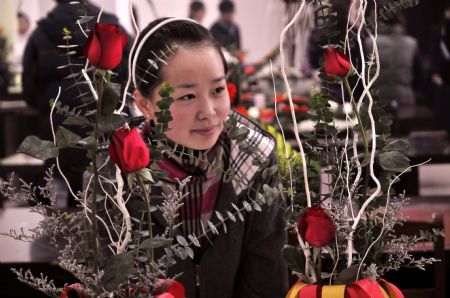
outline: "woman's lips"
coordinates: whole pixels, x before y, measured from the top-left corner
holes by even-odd
[[[199,129],[192,130],[194,133],[199,134],[203,136],[210,136],[214,135],[214,134],[218,128],[218,125],[214,125],[216,126],[212,126]]]

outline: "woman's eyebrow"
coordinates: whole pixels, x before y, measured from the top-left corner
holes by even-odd
[[[197,84],[193,83],[183,83],[174,87],[177,88],[184,88],[186,89],[193,88],[197,86]],[[221,77],[216,78],[212,80],[211,79],[211,83],[215,83],[220,82],[220,81],[225,80],[225,76],[221,76]]]
[[[192,88],[196,86],[197,86],[197,84],[191,83],[185,83],[175,86],[175,88],[186,88],[184,89]]]
[[[211,80],[212,83],[215,83],[220,81],[225,80],[225,76],[221,76],[221,77]]]

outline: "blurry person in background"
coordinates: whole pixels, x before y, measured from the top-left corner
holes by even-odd
[[[214,23],[210,29],[210,31],[215,39],[224,47],[232,53],[238,55],[241,49],[240,32],[238,25],[234,22],[235,8],[233,1],[227,0],[223,0],[219,5],[220,16],[218,20]]]
[[[450,3],[447,3],[446,6],[439,36],[434,43],[431,70],[431,81],[434,86],[433,91],[434,91],[433,98],[434,113],[435,113],[437,128],[446,130],[450,135],[450,120],[448,116],[450,109]]]
[[[380,75],[375,83],[375,86],[378,92],[378,96],[382,104],[401,108],[415,105],[415,95],[414,86],[418,86],[420,81],[423,76],[423,68],[420,61],[418,53],[418,44],[416,39],[405,32],[405,20],[402,14],[399,14],[394,17],[384,21],[379,22],[377,43],[380,62]],[[365,45],[370,53],[372,50],[372,43],[370,38],[365,38]]]
[[[10,67],[10,70],[13,76],[13,84],[16,86],[20,86],[22,81],[20,81],[22,70],[23,70],[22,65],[22,61],[26,45],[31,33],[30,29],[31,25],[29,18],[24,12],[19,11],[17,15],[18,25],[18,36],[15,43],[14,48],[13,55]]]
[[[204,3],[201,1],[192,1],[190,5],[188,17],[196,21],[201,24],[204,18],[206,11],[206,9]]]

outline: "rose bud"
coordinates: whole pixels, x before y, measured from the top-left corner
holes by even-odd
[[[123,52],[127,43],[128,36],[120,31],[117,25],[101,23],[97,23],[94,28],[89,34],[89,36],[85,46],[84,53],[91,64],[99,68],[109,70],[113,69],[118,66],[122,58]]]
[[[315,247],[319,247],[324,246],[332,242],[335,238],[336,231],[334,225],[332,221],[325,211],[320,207],[307,207],[304,212],[300,216],[297,225],[300,236],[305,240]]]
[[[60,294],[60,298],[67,298],[72,297],[85,298],[85,288],[83,284],[79,283],[75,283],[64,287],[64,289]]]
[[[323,65],[324,72],[329,76],[331,76],[343,78],[348,75],[351,68],[351,65],[348,57],[337,49],[335,48],[327,48],[324,58]]]
[[[125,129],[117,129],[112,136],[110,145],[109,146],[109,153],[110,157],[118,166],[123,172],[130,173],[146,167],[149,163],[150,159],[150,154],[147,146],[142,138],[136,128],[131,130]]]

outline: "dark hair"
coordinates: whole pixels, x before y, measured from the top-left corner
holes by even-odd
[[[205,5],[204,4],[202,1],[192,1],[190,5],[190,13],[194,13],[199,11],[205,9]]]
[[[146,41],[140,50],[135,69],[137,88],[144,96],[149,97],[157,86],[162,83],[161,69],[164,63],[158,60],[153,53],[160,56],[163,61],[167,58],[163,56],[169,56],[173,54],[169,50],[174,45],[180,46],[181,45],[191,46],[196,45],[209,45],[217,49],[223,62],[225,73],[227,72],[227,65],[219,44],[215,40],[207,29],[197,23],[185,20],[178,20],[164,25],[152,34]],[[142,39],[150,30],[160,23],[169,18],[160,18],[150,23],[139,35],[135,49],[136,50]],[[148,59],[152,59],[158,67],[154,67],[149,63]],[[133,50],[132,59],[134,59],[135,52]]]
[[[227,13],[234,12],[234,3],[232,1],[228,0],[223,0],[219,5],[219,11],[222,13]]]

